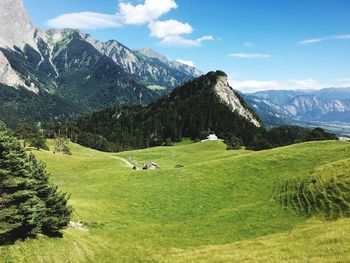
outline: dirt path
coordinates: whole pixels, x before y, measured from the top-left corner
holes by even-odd
[[[134,164],[133,164],[126,159],[118,156],[113,156],[111,157],[119,160],[125,163],[128,167],[133,168],[134,166]]]

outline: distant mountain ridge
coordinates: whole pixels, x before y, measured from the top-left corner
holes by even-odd
[[[332,98],[326,99],[320,97],[316,95],[299,95],[283,105],[295,118],[299,120],[314,121],[337,121],[350,122],[350,99],[345,100],[333,99]]]
[[[147,57],[157,59],[163,63],[174,69],[176,69],[182,72],[184,72],[191,76],[199,77],[199,76],[203,75],[203,73],[194,67],[181,63],[177,61],[172,61],[168,59],[168,58],[149,48],[145,48],[137,50],[137,52]]]
[[[248,104],[253,108],[257,108],[257,105],[262,105],[266,101],[270,105],[275,105],[271,108],[261,107],[256,111],[261,114],[263,120],[270,125],[274,125],[278,123],[309,122],[341,122],[350,123],[350,88],[326,88],[326,89],[307,91],[297,90],[293,91],[287,90],[279,90],[263,91],[251,94],[245,94],[244,96]],[[282,116],[279,120],[272,118]],[[281,112],[288,113],[283,116]]]
[[[284,107],[271,100],[252,95],[242,94],[242,96],[245,101],[259,116],[263,121],[266,126],[275,126],[287,123],[293,119],[293,115]]]
[[[27,12],[24,7],[22,0],[1,0],[0,5],[1,12],[0,17],[0,82],[3,86],[17,90],[26,90],[30,92],[30,102],[38,100],[36,96],[56,98],[58,104],[64,99],[76,109],[77,114],[84,114],[91,111],[124,104],[142,104],[151,102],[175,87],[200,75],[202,73],[192,67],[169,61],[163,62],[156,58],[147,56],[132,50],[114,40],[103,42],[95,40],[89,35],[73,29],[51,30],[45,31],[33,25]],[[15,115],[21,113],[16,106],[17,101],[11,101],[11,96],[5,96],[0,99],[0,110]],[[34,105],[30,105],[33,110],[28,119],[45,120],[37,111]],[[155,85],[162,87],[163,91],[148,88]],[[52,120],[62,115],[51,112]],[[0,117],[5,121],[12,116],[5,115]],[[5,109],[1,109],[4,104],[9,106]],[[20,115],[22,120],[27,116]],[[66,114],[62,107],[62,114]],[[44,105],[48,110],[51,108]]]

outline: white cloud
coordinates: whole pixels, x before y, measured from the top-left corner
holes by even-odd
[[[280,83],[277,81],[259,81],[253,80],[243,81],[239,81],[229,80],[229,82],[232,88],[235,89],[239,90],[243,92],[254,92],[262,90],[279,89],[280,87]]]
[[[338,79],[335,81],[339,82],[343,82],[350,83],[350,78],[341,78],[343,79]]]
[[[171,19],[171,20],[162,21],[158,21],[150,23],[149,26],[148,26],[151,32],[151,36],[153,36],[159,38],[163,38],[167,36],[176,36],[185,34],[189,34],[193,32],[193,29],[191,25],[187,23],[183,23],[176,20]]]
[[[196,39],[191,39],[185,38],[181,36],[166,36],[166,37],[162,39],[160,43],[163,45],[169,46],[188,47],[197,47],[201,46],[202,42],[207,41],[213,40],[215,39],[211,36],[204,36],[200,38]]]
[[[154,21],[171,10],[177,8],[177,3],[173,0],[145,0],[144,4],[133,5],[129,3],[123,2],[119,2],[119,10],[114,14],[107,14],[92,12],[86,12],[70,13],[64,14],[52,19],[47,22],[48,26],[58,28],[67,28],[90,29],[108,28],[119,27],[124,24],[135,25],[142,25],[150,23]]]
[[[245,42],[243,45],[247,48],[254,48],[256,46],[255,43],[249,42]]]
[[[324,82],[314,79],[310,78],[306,79],[288,80],[283,81],[271,80],[264,81],[254,80],[245,80],[241,81],[233,80],[233,76],[231,74],[229,82],[232,88],[239,90],[242,92],[249,93],[266,90],[315,90],[332,87],[350,87],[350,79],[345,78],[332,81]]]
[[[129,3],[121,2],[119,5],[119,10],[118,15],[122,17],[123,24],[136,25],[140,25],[147,24],[158,19],[158,18],[167,13],[171,10],[177,8],[177,3],[173,0],[145,0],[144,4],[133,5]]]
[[[317,38],[313,39],[309,39],[298,42],[298,44],[304,45],[309,44],[318,43],[324,41],[324,40],[320,38]]]
[[[227,56],[231,57],[243,59],[258,59],[265,58],[269,58],[272,56],[269,54],[263,54],[257,53],[253,54],[249,53],[233,53],[235,54],[230,54]]]
[[[56,28],[66,28],[87,29],[111,28],[120,27],[122,25],[119,20],[117,16],[113,15],[104,14],[91,12],[80,12],[78,13],[72,13],[64,14],[52,19],[47,22],[48,26]]]
[[[156,37],[161,39],[160,44],[167,46],[188,47],[197,47],[201,46],[202,42],[214,40],[213,36],[207,35],[209,36],[205,36],[195,39],[185,38],[183,35],[189,34],[193,32],[193,28],[190,24],[171,19],[172,20],[160,21],[156,21],[149,24],[150,34],[151,36]]]
[[[334,84],[336,88],[337,87],[350,87],[350,78],[344,78],[342,79],[337,79]]]
[[[299,89],[314,89],[318,87],[319,85],[318,81],[314,79],[308,78],[310,79],[296,80],[288,80],[286,84],[291,86],[292,87],[297,87]]]
[[[321,42],[337,40],[350,40],[350,35],[348,34],[346,35],[337,35],[324,37],[320,38],[316,38],[303,40],[298,42],[298,44],[303,45],[312,44]]]
[[[195,66],[194,62],[189,60],[177,59],[176,61],[183,64],[193,67],[195,67]]]
[[[61,15],[48,21],[47,23],[49,27],[60,28],[90,29],[115,28],[125,25],[148,25],[150,32],[150,36],[161,39],[160,44],[169,46],[190,47],[199,47],[205,41],[213,40],[213,36],[204,36],[196,39],[186,38],[183,35],[191,34],[194,30],[190,24],[171,19],[163,21],[159,21],[159,18],[173,9],[177,8],[176,0],[144,0],[143,4],[136,4],[136,5],[129,3],[124,0],[121,0],[118,6],[118,11],[114,14],[107,14],[91,12],[69,13]]]

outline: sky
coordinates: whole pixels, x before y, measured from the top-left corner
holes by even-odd
[[[350,0],[175,0],[24,0],[25,5],[34,23],[43,29],[54,28],[76,28],[91,35],[96,39],[104,41],[115,39],[132,49],[149,47],[171,59],[192,65],[204,72],[219,70],[227,72],[232,87],[245,92],[273,89],[318,89],[328,87],[350,87]]]

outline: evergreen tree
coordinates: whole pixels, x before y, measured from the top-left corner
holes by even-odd
[[[42,164],[37,162],[33,155],[29,155],[8,129],[0,122],[0,242],[7,242],[15,239],[29,236],[33,236],[47,230],[57,231],[68,225],[72,209],[67,206],[67,199],[65,195],[57,192],[57,188],[49,184],[47,175]],[[48,227],[48,222],[53,225]]]
[[[40,220],[44,214],[44,205],[36,196],[35,190],[33,188],[35,182],[30,175],[30,166],[27,160],[27,156],[26,152],[16,140],[11,135],[9,131],[5,129],[4,125],[0,123],[0,179],[0,231],[1,239],[6,239],[12,236],[26,236],[36,234],[41,229]]]
[[[45,172],[45,168],[44,164],[39,162],[32,155],[28,157],[33,168],[32,173],[36,182],[35,186],[35,190],[38,196],[44,203],[46,208],[45,215],[42,220],[42,232],[47,233],[53,233],[58,231],[68,225],[72,211],[71,207],[67,205],[67,198],[66,194],[62,193],[57,190],[57,187],[50,184],[47,173]]]
[[[29,141],[31,137],[32,137],[35,132],[33,128],[28,124],[26,123],[21,123],[16,130],[16,136],[18,139],[23,141],[24,148],[30,145],[30,141]]]

